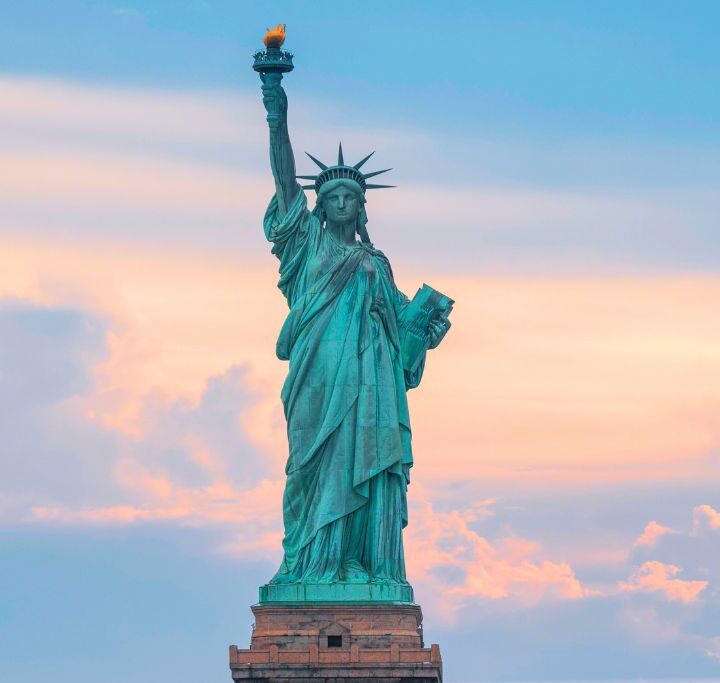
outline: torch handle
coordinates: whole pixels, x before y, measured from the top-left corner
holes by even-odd
[[[281,83],[283,76],[282,72],[274,71],[269,71],[261,74],[261,78],[264,84],[271,86],[279,85]]]
[[[273,110],[268,110],[266,120],[271,130],[276,130],[284,120],[286,113],[286,100],[284,92],[280,86],[280,91],[277,96]],[[283,73],[275,71],[261,72],[260,75],[264,88],[273,89],[278,88],[281,84]]]

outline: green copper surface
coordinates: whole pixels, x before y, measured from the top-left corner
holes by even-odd
[[[311,602],[315,603],[361,603],[376,602],[396,604],[414,604],[413,588],[409,585],[335,582],[326,584],[313,583],[267,584],[259,588],[259,603],[266,603],[287,604]]]
[[[322,171],[316,179],[317,203],[311,212],[296,179],[295,161],[287,128],[287,98],[281,85],[282,73],[261,69],[263,98],[270,130],[270,158],[276,190],[265,215],[264,232],[280,265],[279,287],[290,309],[277,341],[277,356],[290,363],[282,395],[289,445],[283,506],[284,528],[284,558],[272,581],[260,589],[260,602],[379,602],[412,603],[414,594],[406,579],[402,532],[408,520],[406,492],[413,463],[407,391],[420,385],[427,351],[440,343],[450,325],[447,318],[452,302],[438,293],[434,298],[451,304],[437,315],[425,305],[422,319],[410,311],[420,310],[396,286],[388,259],[371,244],[366,228],[365,190],[370,188],[359,169],[370,155],[353,166],[347,166],[340,148],[337,167],[312,159]],[[420,343],[406,344],[405,334],[415,334]],[[402,356],[404,348],[415,348],[413,359]],[[265,61],[256,55],[256,67]]]

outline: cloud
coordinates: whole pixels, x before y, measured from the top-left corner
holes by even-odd
[[[714,637],[716,638],[709,639],[705,652],[706,655],[720,663],[720,637]]]
[[[38,306],[19,300],[0,301],[0,432],[3,436],[0,446],[0,480],[3,486],[0,501],[0,518],[17,518],[30,499],[57,496],[66,501],[82,495],[101,498],[108,494],[107,477],[110,465],[104,455],[114,449],[113,436],[97,428],[78,404],[79,399],[90,392],[94,385],[94,368],[106,358],[107,321],[88,312],[67,306],[53,308]]]
[[[664,564],[682,566],[686,572],[707,581],[707,589],[702,596],[707,599],[719,597],[720,593],[716,578],[720,573],[720,546],[717,542],[717,527],[712,526],[714,508],[707,504],[693,506],[691,521],[686,514],[682,525],[674,523],[675,532],[663,534],[651,545],[635,545],[629,559],[636,566],[653,560]]]
[[[51,443],[37,449],[37,443],[27,442],[25,454],[35,468],[43,457],[56,484],[29,502],[30,519],[47,524],[129,524],[151,521],[171,521],[194,525],[223,524],[252,527],[260,538],[277,540],[283,477],[277,462],[263,454],[248,440],[243,416],[255,406],[255,397],[246,384],[247,370],[236,366],[209,380],[197,401],[148,393],[142,399],[135,422],[138,431],[130,434],[98,421],[93,406],[98,395],[95,372],[106,355],[110,326],[100,328],[92,315],[71,310],[62,311],[21,302],[4,306],[0,319],[10,353],[5,361],[24,382],[29,401],[17,401],[36,433],[45,431],[45,423],[71,402],[75,409],[67,430],[75,437],[85,429],[93,432],[95,439],[79,438],[74,443],[79,471],[95,458],[98,441],[103,442],[104,480],[100,483],[111,503],[92,504],[93,496],[74,494],[72,504],[47,503],[64,488],[51,464],[56,454]],[[453,569],[466,575],[463,581],[444,588],[444,596],[457,600],[470,596],[499,599],[524,590],[538,596],[546,590],[560,597],[575,598],[586,594],[567,564],[531,560],[538,550],[533,542],[517,538],[505,538],[494,548],[469,526],[492,516],[493,499],[477,500],[455,511],[437,513],[429,500],[413,498],[415,510],[413,529],[408,542],[426,550],[410,554],[424,559],[415,569],[422,578]],[[38,411],[39,396],[49,405],[49,413]],[[61,376],[52,375],[51,368],[63,368]],[[237,547],[239,542],[228,541],[228,548]]]
[[[22,493],[6,516],[6,523],[28,522],[48,526],[110,526],[161,523],[224,529],[218,550],[243,558],[251,555],[277,561],[281,552],[281,501],[284,479],[280,462],[249,441],[245,417],[256,408],[256,396],[248,385],[246,368],[237,366],[209,379],[197,401],[151,392],[141,395],[132,431],[99,419],[103,375],[113,323],[111,318],[100,328],[92,314],[70,309],[60,310],[17,301],[0,308],[0,326],[11,350],[0,370],[12,367],[31,400],[16,402],[17,414],[30,425],[21,442],[29,473],[42,466],[48,479],[45,486],[35,490],[17,486]],[[510,535],[491,544],[470,527],[492,517],[493,498],[473,500],[460,509],[443,512],[434,510],[430,499],[412,496],[413,522],[407,541],[413,579],[433,586],[438,594],[427,606],[450,613],[470,598],[532,602],[548,598],[575,599],[591,593],[579,583],[568,564],[538,559],[537,543]],[[57,444],[72,443],[73,478],[85,481],[85,487],[68,489],[61,473],[68,469]],[[39,442],[32,435],[48,433],[48,423],[56,426],[51,443]],[[10,452],[2,460],[10,470],[19,452]],[[99,472],[88,466],[101,456],[103,467]],[[64,369],[59,376],[49,371],[55,367]]]
[[[695,532],[700,532],[703,528],[715,529],[720,529],[720,513],[711,506],[706,504],[704,504],[694,508],[693,512]]]
[[[649,646],[667,645],[676,643],[685,639],[683,632],[678,623],[661,616],[655,607],[643,607],[641,608],[623,608],[618,613],[618,621],[621,628],[631,636],[634,641],[642,645]]]
[[[143,527],[194,527],[212,536],[216,551],[235,561],[277,563],[281,552],[282,450],[274,451],[269,438],[258,438],[257,423],[270,418],[264,409],[278,400],[247,366],[232,366],[204,381],[200,391],[191,397],[169,382],[162,391],[145,383],[122,382],[135,363],[113,359],[133,327],[124,319],[69,305],[51,306],[15,299],[0,306],[0,330],[6,343],[0,369],[12,378],[4,404],[19,420],[14,449],[0,451],[2,517],[4,525],[32,525],[41,529]],[[646,525],[655,542],[633,545],[633,536],[625,531],[627,555],[613,564],[589,554],[580,571],[577,567],[583,548],[571,559],[556,541],[577,521],[588,548],[608,534],[601,502],[579,492],[577,501],[559,488],[553,495],[561,519],[544,518],[542,502],[513,485],[513,498],[492,494],[496,486],[470,470],[459,470],[444,484],[427,485],[429,463],[418,451],[417,477],[410,489],[410,525],[405,534],[408,574],[430,622],[451,630],[474,619],[513,614],[515,621],[542,620],[560,605],[585,604],[574,620],[580,632],[596,629],[595,637],[612,639],[626,632],[639,647],[668,646],[712,660],[717,632],[711,615],[717,604],[714,508],[708,504],[695,506],[694,516],[703,523],[685,531],[666,507],[660,512],[676,533],[658,533],[653,524]],[[193,328],[209,324],[191,311],[208,312],[196,302],[208,300],[207,292],[233,288],[227,271],[217,268],[195,272],[184,264],[165,264],[154,271],[164,287],[158,291],[141,279],[136,282],[138,302],[147,306],[141,318],[149,320],[164,316],[167,339],[181,339]],[[111,420],[112,411],[131,396],[135,414],[129,424]],[[203,282],[210,289],[197,298],[181,287],[182,278]],[[162,304],[169,299],[156,293],[166,290],[180,296],[187,309],[169,310]],[[607,578],[620,569],[631,578],[612,584]],[[525,517],[538,522],[530,532],[517,530]],[[283,417],[275,412],[280,442],[284,441]],[[122,296],[128,311],[135,310],[135,298]],[[252,344],[268,345],[267,329]],[[628,525],[624,508],[617,511],[624,531]],[[101,273],[107,266],[100,252],[95,266]],[[178,355],[178,369],[194,354]],[[210,340],[218,331],[210,325],[204,332]],[[475,489],[464,487],[461,477],[473,482]],[[127,277],[127,261],[120,261],[120,269]],[[138,275],[147,270],[143,263],[136,264]],[[152,327],[154,342],[164,336]],[[64,298],[69,290],[58,288],[56,294]],[[629,507],[637,497],[627,492]],[[594,521],[583,516],[594,509]],[[485,495],[474,494],[480,485]]]
[[[112,9],[112,14],[124,20],[136,20],[144,18],[144,14],[138,10],[133,8],[121,7],[117,7]]]
[[[419,448],[446,453],[455,462],[452,471],[471,471],[486,478],[507,477],[520,486],[531,478],[574,481],[597,479],[627,481],[639,478],[699,480],[717,476],[720,470],[710,467],[705,457],[717,447],[720,398],[717,384],[701,368],[720,368],[720,320],[709,311],[720,304],[720,288],[714,283],[671,278],[485,279],[434,277],[432,285],[461,299],[453,312],[454,325],[443,346],[429,356],[421,396],[414,402],[414,425]],[[669,310],[682,311],[683,325],[672,324]],[[448,414],[441,419],[437,408]]]
[[[98,420],[97,370],[106,357],[111,320],[101,321],[87,311],[42,307],[18,300],[0,304],[0,333],[4,341],[0,353],[0,425],[5,436],[0,454],[4,509],[0,511],[7,524],[29,520],[45,523],[133,523],[143,521],[168,520],[189,524],[251,525],[260,530],[279,526],[282,486],[275,461],[266,458],[246,436],[242,418],[255,405],[255,397],[246,384],[246,368],[234,367],[209,380],[197,402],[150,393],[142,397],[137,417],[140,433],[130,434]]]
[[[267,134],[259,96],[254,92],[126,88],[7,76],[0,79],[2,168],[0,230],[6,234],[164,245],[188,250],[199,247],[260,252],[263,241],[248,239],[242,227],[257,223],[273,187],[267,161]],[[373,147],[396,167],[397,191],[374,194],[370,203],[371,235],[396,262],[423,263],[430,259],[436,271],[455,272],[578,273],[676,269],[680,262],[705,270],[720,248],[712,230],[720,199],[712,184],[659,190],[646,186],[628,191],[626,183],[583,188],[574,182],[538,184],[537,177],[500,183],[489,178],[488,168],[508,169],[510,155],[520,167],[528,156],[527,146],[462,139],[407,127],[397,130],[342,124],[342,111],[330,104],[297,100],[293,107],[293,134],[297,149],[312,148],[322,158],[328,136],[345,140],[348,154],[360,156]],[[607,161],[607,145],[587,146],[580,155],[588,168],[594,155]],[[419,174],[428,151],[446,150],[434,155],[432,169]],[[627,164],[628,150],[614,150],[620,168]],[[666,162],[674,156],[666,150],[654,151]],[[534,164],[548,154],[544,149],[535,152]],[[643,164],[654,150],[642,149]],[[476,158],[484,159],[484,169],[479,173]]]
[[[32,306],[23,301],[11,300],[0,301],[0,337],[2,341],[0,348],[0,406],[4,414],[23,408],[36,409],[61,397],[87,392],[93,381],[93,367],[103,359],[106,351],[104,341],[106,327],[102,320],[86,313],[68,308],[49,308]]]
[[[499,183],[440,154],[426,173],[417,161],[429,149],[446,148],[442,139],[418,130],[346,129],[329,112],[319,128],[310,103],[294,103],[294,136],[323,159],[332,130],[342,130],[349,157],[375,145],[397,165],[398,191],[372,194],[370,233],[392,258],[403,289],[410,293],[424,280],[457,298],[452,334],[429,358],[423,388],[411,396],[416,462],[406,543],[409,575],[428,612],[450,624],[510,611],[518,622],[582,604],[566,633],[582,625],[594,642],[631,637],[643,647],[672,643],[677,652],[716,652],[718,516],[713,490],[720,474],[708,457],[718,446],[720,346],[720,282],[713,274],[670,273],[683,259],[694,268],[715,255],[715,238],[701,239],[714,225],[718,196],[701,185],[666,190],[572,184]],[[217,549],[236,560],[279,560],[285,426],[277,395],[286,369],[272,351],[287,307],[275,288],[277,266],[261,233],[260,218],[271,187],[261,104],[255,95],[114,88],[30,79],[0,80],[2,137],[0,296],[14,297],[0,309],[0,366],[7,380],[0,425],[10,435],[0,450],[0,514],[5,524],[32,523],[37,529],[193,526],[213,535]],[[694,505],[694,534],[686,529]]]
[[[234,150],[251,142],[260,128],[247,117],[238,115],[254,105],[258,112],[262,107],[260,101],[248,94],[218,90],[186,91],[175,89],[160,90],[115,85],[93,84],[51,78],[12,76],[5,74],[0,79],[0,91],[4,104],[0,115],[9,144],[5,149],[17,151],[88,152],[114,153],[121,157],[143,156],[142,149],[152,156],[177,156],[195,147],[195,154],[218,145],[228,146]]]
[[[452,620],[458,611],[471,600],[483,599],[494,600],[511,599],[521,604],[531,604],[548,597],[563,599],[576,599],[595,594],[593,590],[583,587],[568,564],[535,559],[538,553],[538,544],[530,540],[509,536],[490,542],[471,527],[473,523],[488,516],[492,499],[457,509],[442,511],[436,510],[427,495],[414,489],[411,493],[411,521],[404,538],[409,574],[430,603],[432,609],[445,619]]]
[[[713,313],[720,305],[720,283],[713,277],[575,278],[495,278],[435,276],[404,270],[400,286],[410,294],[423,280],[459,299],[452,330],[440,349],[430,353],[422,388],[411,396],[418,475],[442,481],[454,480],[457,472],[504,487],[535,489],[543,482],[572,488],[580,481],[630,483],[645,479],[710,483],[720,472],[707,459],[719,443],[720,388],[713,379],[720,370],[720,327]],[[93,405],[100,421],[132,431],[145,394],[156,392],[198,400],[208,377],[221,374],[234,363],[252,363],[246,379],[256,390],[255,418],[244,425],[252,441],[282,453],[285,437],[278,394],[287,367],[274,356],[274,342],[288,308],[276,288],[278,264],[267,251],[261,259],[198,251],[192,255],[150,248],[99,247],[78,242],[65,245],[29,240],[6,242],[0,258],[0,292],[50,305],[87,307],[116,320],[108,337],[108,358],[99,370],[102,389]]]
[[[649,521],[643,532],[635,541],[636,545],[654,545],[659,538],[665,534],[674,532],[673,528],[664,526],[654,521]]]
[[[679,567],[656,561],[647,561],[625,582],[620,582],[619,587],[624,591],[663,592],[669,600],[678,600],[685,603],[691,603],[697,600],[699,595],[708,587],[708,581],[698,580],[691,581],[675,578],[681,571]]]
[[[234,530],[251,527],[255,533],[269,533],[280,526],[282,483],[272,465],[246,438],[240,417],[253,401],[244,383],[244,369],[231,367],[224,375],[210,379],[198,404],[182,400],[169,401],[149,396],[140,413],[141,433],[132,437],[122,433],[115,433],[120,440],[112,461],[113,498],[123,500],[121,504],[87,505],[80,496],[70,505],[32,505],[29,517],[31,521],[58,524],[128,524],[157,521],[169,521],[192,526],[222,525]]]
[[[139,522],[173,521],[192,526],[215,524],[231,524],[235,527],[248,526],[255,530],[249,537],[252,541],[246,547],[260,547],[264,542],[258,543],[257,535],[278,540],[278,533],[263,531],[262,527],[271,526],[277,528],[279,519],[278,504],[282,494],[282,484],[279,480],[262,482],[254,488],[234,488],[222,480],[217,480],[207,487],[180,487],[165,475],[153,475],[144,470],[138,463],[124,463],[135,470],[135,480],[130,480],[123,476],[122,485],[148,502],[138,505],[117,505],[102,507],[80,507],[36,506],[31,509],[31,520],[39,522],[70,524],[131,524]],[[279,542],[273,549],[276,556],[280,548]],[[164,489],[159,501],[157,487]]]

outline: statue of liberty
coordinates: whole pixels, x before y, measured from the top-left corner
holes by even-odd
[[[406,393],[421,382],[427,350],[437,348],[450,326],[447,315],[453,302],[426,286],[431,301],[444,300],[445,314],[437,314],[426,298],[424,308],[410,300],[396,287],[389,261],[371,242],[367,231],[366,190],[390,186],[367,183],[367,179],[385,171],[364,174],[361,169],[371,154],[352,166],[345,163],[341,145],[336,165],[327,165],[309,155],[320,171],[314,176],[297,176],[287,123],[287,98],[281,83],[282,74],[259,68],[270,133],[270,158],[276,191],[264,217],[264,231],[280,264],[279,287],[290,309],[277,341],[277,357],[290,363],[282,394],[289,446],[283,507],[284,529],[284,558],[270,585],[355,583],[407,585],[401,532],[407,523],[406,490],[412,465],[411,432]],[[314,189],[318,195],[314,209],[309,211],[304,189]],[[300,188],[297,178],[313,181]]]

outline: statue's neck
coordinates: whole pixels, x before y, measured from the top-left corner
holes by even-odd
[[[326,228],[333,236],[336,239],[343,244],[351,245],[356,243],[355,232],[355,222],[339,223],[328,221],[326,223]]]

